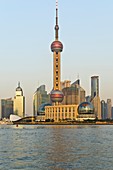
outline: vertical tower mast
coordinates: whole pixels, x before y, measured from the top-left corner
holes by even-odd
[[[59,28],[58,23],[58,0],[56,0],[56,22],[55,31],[56,35],[55,36],[57,42],[58,39],[58,32]]]
[[[51,99],[53,102],[58,104],[58,103],[62,102],[63,98],[63,95],[61,91],[59,90],[61,90],[60,86],[61,78],[60,63],[60,55],[63,49],[63,45],[58,39],[58,32],[59,28],[58,21],[58,0],[56,0],[56,18],[55,33],[55,40],[51,45],[51,50],[53,53],[53,84],[54,94],[51,94]]]

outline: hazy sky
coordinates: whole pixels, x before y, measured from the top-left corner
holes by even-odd
[[[18,81],[20,81],[26,98],[26,114],[32,114],[32,100],[33,94],[38,86],[45,84],[48,92],[51,90],[53,81],[52,80],[53,73],[52,68],[53,57],[50,48],[51,43],[54,39],[55,13],[55,0],[0,0],[0,98],[14,97]],[[59,0],[59,13],[60,39],[64,46],[64,50],[61,55],[62,75],[62,80],[68,79],[72,81],[76,80],[78,73],[81,80],[81,86],[86,90],[86,94],[90,96],[90,86],[91,76],[95,75],[99,75],[100,81],[100,93],[101,99],[111,98],[113,102],[113,29],[113,0]]]

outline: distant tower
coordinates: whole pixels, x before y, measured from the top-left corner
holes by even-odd
[[[56,105],[57,105],[63,101],[63,98],[64,96],[61,90],[60,84],[61,82],[61,77],[60,62],[60,53],[61,53],[63,49],[63,45],[58,39],[58,32],[59,28],[58,23],[58,0],[56,0],[56,18],[55,33],[55,40],[51,45],[51,50],[53,53],[53,89],[50,96],[51,97],[51,101]]]
[[[48,95],[46,90],[45,89],[45,85],[40,85],[42,86],[38,87],[33,96],[33,116],[37,116],[39,114],[39,110],[40,106],[41,105],[45,103],[49,103],[49,95]]]
[[[107,118],[107,105],[103,99],[101,102],[101,117],[103,120]]]
[[[95,96],[99,96],[99,76],[92,76],[91,79],[91,98],[94,98]]]
[[[99,94],[99,76],[92,76],[91,79],[91,103],[92,103],[94,107],[95,113],[98,119],[101,119],[101,106]]]
[[[12,98],[9,98],[5,99],[1,99],[1,118],[9,118],[12,113],[13,115],[13,99]]]
[[[112,103],[111,99],[107,99],[107,118],[110,119],[112,118],[112,113],[111,115],[112,107]]]
[[[17,116],[24,117],[25,115],[25,97],[23,95],[23,91],[21,87],[20,86],[20,82],[18,82],[18,87],[16,89],[16,93],[14,99],[14,114],[19,115]]]

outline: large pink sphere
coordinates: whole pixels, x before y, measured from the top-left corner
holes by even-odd
[[[62,91],[58,90],[53,90],[50,95],[52,103],[53,102],[62,102],[64,97],[64,95]]]
[[[54,41],[51,45],[51,51],[54,52],[62,52],[63,48],[63,44],[59,41]]]

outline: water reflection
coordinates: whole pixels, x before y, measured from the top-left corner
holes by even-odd
[[[53,126],[49,125],[43,126],[20,126],[18,127],[9,125],[11,126],[0,126],[0,169],[7,170],[12,169],[10,170],[16,169],[29,170],[33,169],[33,170],[37,169],[42,170],[66,170],[70,169],[75,170],[95,170],[99,169],[112,170],[113,160],[112,161],[113,155],[113,126],[99,126],[95,125],[89,126],[82,126],[84,125],[78,126],[72,125],[66,126],[62,125],[58,126]]]

